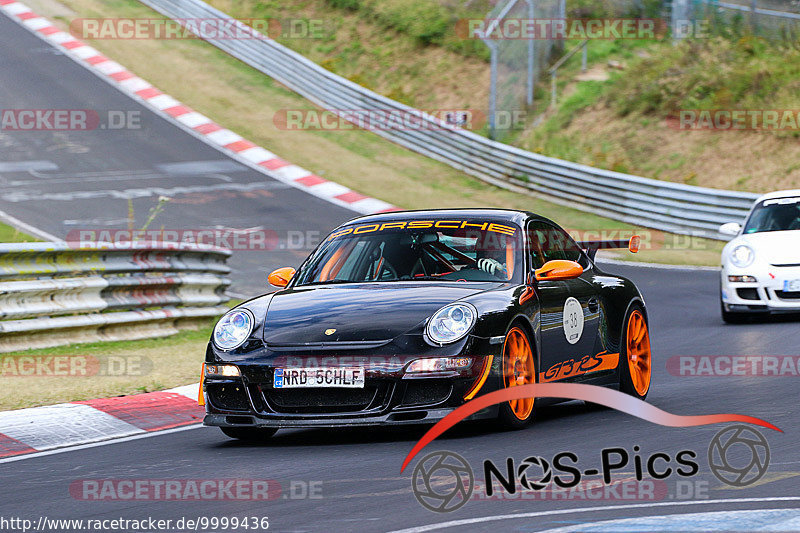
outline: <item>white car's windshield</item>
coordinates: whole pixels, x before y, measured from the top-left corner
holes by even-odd
[[[312,256],[298,274],[298,285],[337,283],[446,280],[468,282],[503,282],[519,278],[522,267],[521,229],[507,223],[482,220],[408,220],[346,226],[332,233]]]
[[[761,232],[796,230],[800,230],[800,197],[789,197],[766,200],[761,203],[754,209],[745,226],[744,233],[749,234]]]

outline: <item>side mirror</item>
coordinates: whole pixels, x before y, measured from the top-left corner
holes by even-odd
[[[564,280],[577,278],[583,273],[584,269],[579,263],[573,261],[563,260],[551,260],[544,264],[544,266],[534,271],[536,281],[553,280]]]
[[[272,285],[276,287],[286,287],[294,275],[296,271],[293,267],[284,267],[275,270],[268,275],[268,282]]]
[[[731,236],[737,236],[741,230],[740,224],[733,222],[732,222],[721,225],[718,231],[721,234]]]

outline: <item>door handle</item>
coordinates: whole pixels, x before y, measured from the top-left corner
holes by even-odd
[[[590,312],[597,312],[599,308],[599,302],[598,298],[594,297],[588,300],[588,308]]]

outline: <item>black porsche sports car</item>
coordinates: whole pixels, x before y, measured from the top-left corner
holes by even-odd
[[[252,440],[273,435],[278,428],[423,423],[435,422],[473,397],[499,389],[536,382],[569,381],[614,387],[643,400],[650,388],[651,360],[647,315],[642,295],[630,280],[601,271],[594,262],[594,254],[601,247],[638,247],[638,240],[578,242],[551,220],[526,212],[490,209],[459,209],[384,213],[354,219],[332,231],[296,270],[287,267],[271,272],[268,282],[283,289],[248,301],[228,312],[216,325],[205,357],[201,401],[206,407],[205,425],[220,427],[227,436]],[[534,400],[515,400],[480,411],[472,418],[495,418],[509,427],[523,427],[533,420]]]

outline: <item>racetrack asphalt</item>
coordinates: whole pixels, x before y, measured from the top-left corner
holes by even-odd
[[[151,516],[167,519],[202,516],[268,516],[272,530],[285,531],[387,531],[448,521],[500,515],[592,507],[605,508],[590,512],[503,520],[496,526],[483,523],[460,525],[461,530],[484,531],[491,526],[508,531],[534,531],[597,520],[703,511],[796,508],[798,501],[764,501],[686,505],[685,501],[666,498],[661,502],[676,506],[656,507],[640,500],[604,499],[471,501],[453,513],[441,514],[427,511],[416,502],[411,490],[411,473],[421,454],[402,475],[401,462],[425,429],[419,427],[382,429],[282,430],[265,445],[244,444],[229,440],[215,428],[201,428],[0,464],[0,516],[21,515],[30,517],[99,518]],[[761,429],[771,448],[771,464],[765,477],[751,487],[734,489],[718,481],[709,471],[706,455],[711,437],[726,425],[691,428],[665,428],[615,411],[589,409],[576,402],[541,408],[535,425],[519,432],[497,432],[485,425],[463,423],[422,451],[449,450],[464,456],[482,479],[482,462],[488,458],[500,465],[510,456],[518,462],[533,454],[549,458],[565,450],[578,454],[580,466],[599,466],[602,448],[639,446],[643,457],[662,451],[673,457],[681,450],[696,451],[701,472],[691,480],[692,501],[800,496],[797,486],[800,464],[795,403],[798,377],[682,377],[666,372],[666,360],[675,355],[796,355],[800,332],[796,319],[775,319],[744,325],[723,325],[718,315],[715,273],[614,266],[613,270],[634,279],[642,289],[650,314],[654,365],[653,386],[647,401],[675,414],[739,413],[760,417],[782,428],[784,433]],[[69,485],[82,479],[271,479],[280,482],[283,496],[273,501],[83,501],[70,495]],[[667,491],[677,496],[675,477],[666,479]],[[631,508],[614,507],[631,504],[643,506]],[[313,499],[303,497],[311,490]]]
[[[238,250],[229,261],[235,280],[232,291],[246,296],[265,292],[267,274],[275,268],[298,264],[318,240],[337,225],[358,215],[251,169],[181,129],[118,90],[8,18],[0,14],[0,108],[7,110],[91,110],[104,119],[109,112],[137,112],[138,129],[98,129],[91,131],[20,131],[0,130],[0,210],[63,240],[75,230],[127,229],[130,198],[132,202],[136,228],[142,227],[161,196],[172,197],[148,229],[262,231],[269,243],[277,237],[276,249],[266,252],[258,249],[258,240],[243,239],[245,249],[252,241],[256,250]],[[29,170],[10,170],[10,162]]]
[[[798,501],[774,499],[800,495],[797,408],[798,377],[682,377],[666,370],[669,357],[692,355],[798,355],[800,324],[795,316],[739,325],[723,325],[719,313],[717,273],[707,271],[673,270],[613,265],[606,270],[630,277],[640,286],[648,306],[654,358],[653,386],[647,401],[674,414],[738,413],[760,417],[782,428],[784,433],[761,429],[771,448],[771,465],[765,477],[752,486],[734,489],[718,481],[709,471],[706,455],[711,437],[725,425],[668,429],[615,411],[591,409],[574,402],[540,409],[534,426],[518,432],[497,432],[483,424],[461,424],[421,452],[448,450],[466,457],[480,479],[484,459],[502,465],[509,456],[519,462],[532,455],[550,458],[561,451],[575,452],[582,467],[599,466],[602,448],[639,446],[642,456],[691,450],[697,453],[701,472],[691,479],[692,503],[666,496],[660,507],[638,500],[603,499],[472,501],[451,514],[430,513],[416,502],[411,490],[411,473],[420,455],[402,475],[399,466],[425,428],[284,430],[264,445],[243,444],[229,440],[215,428],[197,428],[0,463],[0,517],[110,519],[268,516],[271,531],[389,531],[456,520],[474,520],[452,527],[464,531],[535,531],[621,518],[713,511],[798,508]],[[3,108],[111,109],[140,110],[146,129],[118,132],[0,133],[0,162],[47,160],[58,165],[58,171],[0,172],[1,209],[28,223],[61,237],[82,225],[126,228],[127,201],[120,191],[145,190],[134,200],[137,222],[142,222],[159,193],[156,189],[224,183],[263,184],[257,196],[211,193],[179,195],[158,218],[158,224],[183,228],[215,226],[325,232],[354,214],[244,168],[216,173],[164,173],[164,163],[233,161],[148,111],[0,15],[0,101]],[[272,501],[86,501],[69,490],[82,480],[127,480],[168,480],[271,479],[281,483],[281,496]],[[255,294],[264,289],[264,275],[273,267],[297,263],[306,252],[276,251],[272,253],[238,252],[232,261],[236,289]],[[505,518],[492,522],[474,522],[482,518],[560,510],[565,513]],[[667,490],[675,496],[676,477],[666,479]],[[78,190],[101,196],[82,198]],[[576,508],[600,508],[577,513]]]

